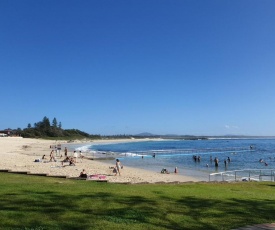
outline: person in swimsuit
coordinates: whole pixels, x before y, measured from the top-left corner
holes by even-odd
[[[120,159],[116,159],[116,164],[115,169],[116,167],[116,172],[115,176],[116,176],[118,172],[119,175],[121,175],[120,170],[121,172],[121,164],[119,160]]]

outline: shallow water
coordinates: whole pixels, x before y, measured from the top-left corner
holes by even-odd
[[[160,172],[162,168],[166,168],[172,173],[177,166],[179,174],[200,178],[206,180],[210,173],[236,170],[251,169],[275,169],[275,139],[213,139],[211,140],[173,140],[151,141],[133,142],[110,144],[75,145],[74,148],[83,152],[88,156],[93,156],[106,158],[110,157],[119,158],[124,166],[139,168],[153,171]],[[215,157],[219,159],[219,165],[215,168],[214,159]],[[200,161],[195,161],[193,156],[200,157]],[[113,166],[114,161],[107,161]],[[230,158],[230,162],[228,162],[227,158]]]

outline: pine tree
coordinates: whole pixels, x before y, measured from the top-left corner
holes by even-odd
[[[57,128],[57,119],[55,117],[52,122],[52,126],[55,128]]]
[[[43,119],[42,123],[42,127],[46,129],[50,128],[50,122],[48,117],[47,119],[46,115]]]

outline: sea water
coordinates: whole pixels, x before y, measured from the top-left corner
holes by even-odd
[[[113,143],[82,145],[74,146],[76,150],[84,152],[87,156],[108,158],[119,158],[123,165],[131,167],[144,169],[159,172],[164,168],[171,172],[177,167],[180,174],[207,179],[209,174],[215,172],[219,172],[249,169],[275,169],[275,139],[209,139],[205,140],[148,140],[137,142]],[[216,157],[219,161],[218,167],[215,166],[214,160]],[[107,161],[113,166],[115,160]],[[195,160],[194,156],[199,157],[201,160]]]

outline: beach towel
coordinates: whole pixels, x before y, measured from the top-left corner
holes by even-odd
[[[106,180],[106,176],[104,175],[96,174],[94,175],[89,175],[87,178],[87,180]]]

